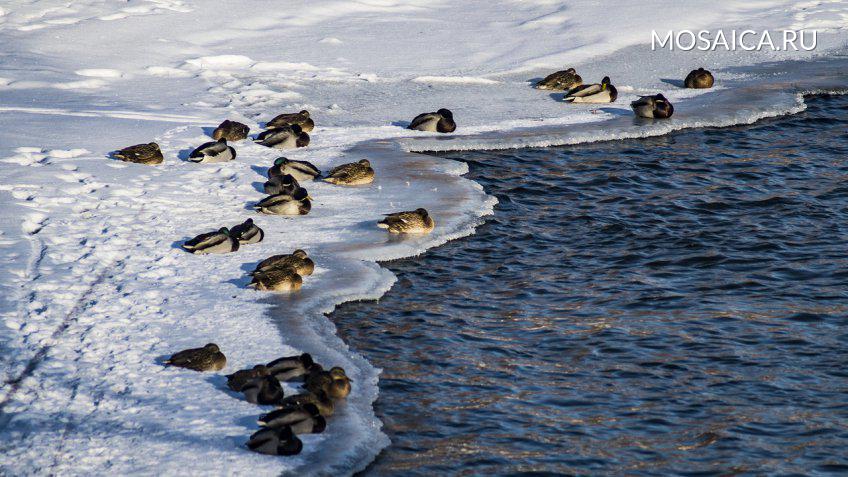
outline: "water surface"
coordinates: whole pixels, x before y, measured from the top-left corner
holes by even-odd
[[[807,473],[848,472],[848,162],[848,97],[812,98],[806,112],[742,127],[685,131],[662,137],[566,147],[444,154],[470,163],[469,176],[501,201],[494,216],[471,237],[446,244],[418,258],[387,263],[401,280],[379,302],[347,303],[332,315],[343,339],[383,371],[376,410],[393,442],[365,472],[369,475],[572,473],[586,474],[635,472],[652,474]]]

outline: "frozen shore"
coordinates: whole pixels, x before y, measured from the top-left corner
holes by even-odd
[[[460,6],[436,2],[425,8],[413,2],[308,2],[281,13],[272,2],[259,2],[234,18],[222,17],[223,2],[197,3],[159,0],[115,6],[94,1],[13,3],[0,11],[0,36],[8,59],[0,68],[0,237],[6,278],[0,298],[2,369],[0,436],[4,473],[228,473],[345,473],[362,468],[388,443],[373,412],[379,371],[340,341],[325,313],[347,300],[380,298],[396,278],[374,262],[415,255],[472,231],[495,204],[476,183],[461,178],[465,165],[406,151],[519,147],[661,134],[683,127],[736,124],[803,109],[799,92],[844,89],[845,60],[834,50],[846,41],[839,26],[848,8],[833,4],[798,8],[790,2],[770,2],[753,11],[741,2],[725,2],[720,9],[657,2],[653,8],[621,12],[606,24],[595,18],[592,1],[561,7],[551,2],[481,4]],[[229,358],[228,371],[303,350],[324,364],[344,366],[355,381],[355,391],[324,434],[306,437],[304,454],[287,460],[252,454],[242,447],[260,410],[223,390],[224,377],[164,369],[162,356],[211,341],[218,343]],[[243,120],[255,131],[278,111],[310,109],[318,124],[310,147],[284,155],[326,167],[368,156],[378,173],[371,187],[344,188],[323,184],[305,184],[315,200],[312,213],[302,218],[258,217],[245,206],[261,198],[261,173],[279,153],[253,144],[236,143],[239,159],[228,164],[196,165],[182,160],[223,119]],[[667,12],[667,28],[754,25],[764,28],[822,28],[819,53],[829,52],[830,59],[809,61],[810,54],[653,52],[644,47],[657,10]],[[246,290],[246,271],[265,256],[305,248],[319,266],[300,293],[284,298]],[[617,103],[600,108],[563,105],[554,94],[531,89],[529,80],[564,65],[576,66],[586,80],[611,74],[622,95]],[[177,243],[198,233],[239,222],[252,215],[267,232],[266,241],[226,256],[195,257],[178,250]],[[437,220],[437,232],[424,239],[394,240],[372,225],[382,212],[426,206]],[[635,123],[626,105],[639,94],[662,90],[679,108],[670,122]],[[412,134],[403,127],[416,113],[450,106],[461,125],[456,136]],[[122,164],[104,157],[114,148],[154,140],[162,146],[166,163],[155,167]],[[716,90],[692,92],[675,84],[692,66],[713,68],[720,80]],[[452,48],[420,50],[419,43],[447,36]],[[380,25],[363,31],[364,20]]]

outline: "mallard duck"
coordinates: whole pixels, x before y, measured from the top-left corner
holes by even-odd
[[[136,163],[150,165],[160,164],[164,160],[163,155],[158,144],[154,142],[149,143],[134,145],[115,151],[112,155],[116,158],[126,162]]]
[[[227,378],[227,385],[232,391],[240,392],[243,390],[244,386],[256,379],[265,377],[270,375],[270,372],[265,365],[259,364],[250,369],[239,370],[232,374],[226,376]]]
[[[332,399],[342,399],[347,397],[351,391],[351,380],[347,377],[343,368],[339,367],[334,367],[327,371],[322,371],[310,373],[307,377],[304,386],[309,392],[316,393],[322,390]]]
[[[290,407],[275,410],[260,417],[257,422],[260,426],[269,428],[290,427],[295,434],[320,433],[324,431],[326,427],[326,421],[315,404],[307,403],[302,406]]]
[[[294,433],[291,428],[286,426],[278,428],[263,428],[251,435],[250,439],[246,444],[249,449],[256,452],[269,455],[274,455],[287,456],[299,454],[302,450],[303,446],[302,442]]]
[[[421,114],[415,117],[410,124],[407,129],[414,130],[434,132],[447,133],[454,132],[456,128],[456,124],[454,121],[452,111],[443,108],[435,112]]]
[[[298,145],[298,140],[303,133],[299,125],[291,125],[267,130],[259,134],[256,139],[256,142],[264,146],[277,149],[292,149],[298,147],[304,147]]]
[[[564,101],[578,103],[613,103],[617,98],[617,89],[611,83],[609,77],[604,77],[600,84],[581,85],[570,90],[566,94]]]
[[[233,252],[239,250],[239,241],[231,236],[228,229],[224,227],[215,232],[212,232],[199,235],[194,238],[183,243],[181,247],[185,250],[194,254],[219,254]]]
[[[299,290],[302,286],[302,278],[293,268],[276,268],[254,274],[251,283],[247,286],[263,291],[294,291]]]
[[[249,127],[246,125],[235,121],[225,120],[213,131],[212,138],[216,140],[225,139],[228,141],[239,141],[247,138],[249,131]]]
[[[341,165],[334,168],[329,172],[324,180],[327,182],[338,185],[359,185],[368,184],[373,181],[375,174],[373,169],[366,158],[355,163],[350,163]]]
[[[300,189],[302,189],[297,180],[291,174],[286,174],[282,176],[276,176],[270,179],[263,184],[263,188],[266,194],[271,195],[277,195],[281,194],[294,195]]]
[[[312,274],[314,270],[314,262],[308,256],[304,250],[299,249],[290,254],[274,255],[260,262],[251,274],[251,275],[271,269],[276,268],[284,268],[289,267],[294,268],[299,275],[303,276],[307,276]]]
[[[287,126],[296,125],[300,127],[303,132],[311,132],[314,128],[314,121],[310,118],[310,114],[307,110],[303,110],[298,113],[284,113],[277,116],[268,122],[265,126],[266,129],[278,128]]]
[[[542,90],[568,91],[574,88],[582,85],[582,79],[576,72],[574,68],[569,68],[569,69],[558,71],[547,76],[543,79],[536,83],[535,88]]]
[[[408,211],[386,214],[385,218],[377,223],[378,227],[388,229],[389,233],[402,234],[426,234],[431,232],[434,228],[435,224],[433,220],[425,209],[420,208],[413,211]]]
[[[319,409],[314,404],[308,403],[302,406],[288,407],[281,409],[277,409],[261,416],[257,419],[257,424],[263,427],[279,427],[288,426],[303,420],[321,415]]]
[[[280,381],[289,381],[305,375],[313,368],[314,362],[309,353],[304,353],[298,356],[282,357],[270,362],[266,366],[273,375]]]
[[[637,100],[632,102],[631,106],[637,116],[645,118],[667,118],[671,117],[674,111],[673,105],[661,94],[651,96],[642,96]]]
[[[294,408],[301,407],[307,404],[314,404],[318,409],[320,414],[325,417],[329,417],[333,415],[334,411],[334,403],[322,389],[315,393],[308,392],[287,397],[280,401],[278,405],[280,409]]]
[[[169,359],[164,362],[166,365],[179,367],[199,371],[217,371],[223,369],[226,364],[226,357],[215,343],[210,343],[201,348],[188,349],[174,354]]]
[[[686,77],[684,81],[685,88],[693,88],[702,89],[711,88],[714,84],[714,78],[710,71],[706,70],[703,68],[699,68],[696,70],[692,70]]]
[[[280,157],[275,160],[273,166],[268,171],[268,175],[269,179],[282,176],[286,174],[290,175],[299,182],[310,181],[321,175],[320,170],[315,166],[309,162],[305,161],[290,160],[284,157]]]
[[[227,140],[222,138],[214,142],[208,142],[201,145],[192,152],[189,157],[189,161],[200,163],[217,163],[230,161],[236,159],[236,152],[234,148],[227,145]]]
[[[311,201],[306,189],[300,188],[290,194],[279,194],[266,197],[254,206],[255,209],[264,214],[279,215],[307,215],[311,209]]]
[[[244,395],[247,401],[254,404],[267,405],[271,405],[276,404],[282,400],[284,396],[284,392],[280,383],[273,375],[269,375],[247,381],[242,387],[241,391]]]
[[[253,244],[261,242],[264,238],[264,231],[259,227],[255,225],[252,218],[248,218],[246,221],[230,229],[230,236],[237,240],[241,244]]]

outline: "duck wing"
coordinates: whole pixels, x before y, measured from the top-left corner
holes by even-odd
[[[342,179],[350,179],[352,175],[354,175],[357,169],[357,164],[345,164],[334,168],[328,173],[328,177]]]
[[[196,348],[194,349],[189,349],[178,352],[171,356],[165,363],[178,366],[183,366],[191,363],[198,360],[202,357],[202,348]]]
[[[260,262],[256,267],[253,273],[269,268],[276,268],[284,266],[290,266],[293,256],[289,255],[274,255]],[[271,362],[267,365],[270,366],[278,361]]]
[[[422,125],[431,121],[437,121],[441,119],[441,115],[434,113],[422,113],[414,118],[408,127],[408,129],[414,129]]]
[[[294,168],[310,175],[320,176],[321,172],[316,166],[311,163],[307,161],[290,161],[289,165]]]
[[[583,85],[573,88],[566,93],[566,98],[571,97],[584,97],[596,94],[602,91],[602,84],[591,84],[589,85]]]
[[[285,126],[289,125],[296,124],[306,121],[308,118],[300,113],[285,113],[278,115],[272,119],[266,124],[266,128],[275,127]]]
[[[653,104],[654,100],[652,96],[641,96],[636,100],[632,102],[631,101],[631,106],[634,107],[649,106]]]
[[[208,142],[201,145],[194,150],[192,152],[189,157],[192,158],[199,158],[203,157],[207,155],[216,155],[223,151],[227,146],[223,146],[218,152],[213,152],[216,147],[220,144],[216,141],[212,142]]]
[[[231,228],[230,233],[231,236],[237,238],[244,236],[249,233],[256,228],[257,228],[251,219],[249,219],[244,222]]]
[[[225,234],[216,231],[199,235],[183,244],[182,247],[187,250],[194,250],[199,248],[203,248],[216,245],[221,243],[229,238],[229,236]]]
[[[285,131],[284,128],[274,128],[264,131],[256,136],[256,140],[261,141]]]
[[[394,214],[387,214],[384,219],[379,222],[388,226],[402,225],[409,223],[408,218],[404,213],[396,213]]]
[[[279,194],[266,197],[256,204],[256,207],[267,207],[282,203],[291,201],[296,200],[291,195],[287,194]]]

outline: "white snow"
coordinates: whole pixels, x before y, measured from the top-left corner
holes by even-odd
[[[396,278],[373,261],[411,256],[449,240],[470,234],[495,203],[478,185],[462,178],[466,165],[406,151],[547,145],[658,134],[685,127],[742,123],[804,108],[792,84],[824,89],[846,86],[831,75],[817,76],[828,65],[787,62],[748,68],[771,61],[810,59],[807,52],[650,52],[650,30],[715,28],[734,29],[820,28],[818,55],[844,46],[848,4],[778,0],[710,2],[653,1],[603,6],[595,1],[510,1],[317,0],[244,2],[155,0],[7,0],[0,9],[0,42],[5,48],[0,70],[0,238],[5,279],[0,285],[0,357],[5,383],[0,391],[0,474],[348,474],[367,465],[388,442],[373,411],[379,371],[343,343],[324,314],[346,300],[379,298]],[[214,340],[228,356],[227,372],[306,350],[324,364],[344,366],[354,380],[354,391],[321,435],[304,437],[305,451],[298,457],[278,458],[249,453],[243,446],[262,410],[225,391],[223,373],[201,374],[162,367],[163,356]],[[315,201],[310,215],[296,218],[257,216],[248,206],[261,198],[262,174],[279,153],[245,141],[234,144],[239,158],[231,163],[200,165],[183,160],[224,119],[242,120],[254,132],[277,113],[309,109],[317,122],[309,148],[284,153],[287,157],[312,161],[322,169],[367,156],[378,173],[372,186],[345,188],[322,183],[305,183]],[[246,289],[246,271],[263,258],[297,248],[308,250],[318,267],[299,293],[284,297]],[[565,105],[560,94],[531,89],[532,80],[571,65],[589,82],[609,74],[620,91],[620,101],[610,105]],[[268,234],[264,242],[224,256],[193,256],[179,250],[178,243],[199,233],[238,223],[251,216]],[[430,209],[437,223],[436,233],[424,238],[393,239],[373,225],[382,213],[418,207]],[[634,122],[627,104],[638,95],[661,91],[676,104],[676,117],[668,122]],[[411,132],[403,128],[415,115],[443,107],[453,109],[460,128],[452,135]],[[159,143],[167,160],[160,166],[127,165],[106,157],[114,149],[151,140]],[[710,91],[680,90],[675,84],[697,65],[715,70],[719,87]]]

